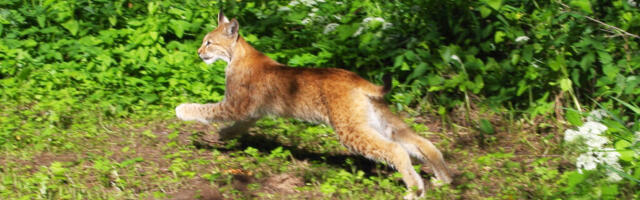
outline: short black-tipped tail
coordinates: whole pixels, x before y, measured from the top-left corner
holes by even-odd
[[[382,93],[385,94],[389,92],[391,90],[392,86],[392,78],[390,74],[385,74],[382,79],[384,84],[383,87]]]

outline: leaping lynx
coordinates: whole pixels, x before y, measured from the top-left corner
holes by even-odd
[[[221,11],[218,15],[218,27],[206,35],[198,52],[199,57],[209,65],[219,59],[226,61],[228,65],[225,70],[226,85],[224,98],[221,102],[208,104],[185,103],[176,107],[176,115],[181,120],[195,120],[204,123],[215,121],[236,121],[233,126],[220,130],[224,138],[245,132],[259,118],[266,115],[298,118],[304,120],[328,124],[335,130],[341,143],[349,149],[371,159],[387,162],[400,172],[409,192],[404,199],[411,199],[424,196],[424,182],[412,166],[410,156],[415,157],[434,170],[436,178],[445,183],[450,183],[452,179],[441,153],[430,141],[418,135],[399,118],[392,113],[382,98],[391,86],[387,80],[384,87],[375,85],[352,72],[335,68],[292,68],[276,62],[255,49],[238,34],[239,23],[235,18],[230,20]]]

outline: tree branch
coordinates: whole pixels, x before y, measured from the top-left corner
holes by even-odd
[[[609,29],[612,30],[616,31],[625,36],[629,36],[631,37],[640,39],[640,36],[628,32],[624,30],[614,26],[610,25],[592,17],[585,15],[581,15],[584,17],[603,26],[604,26]],[[570,7],[559,0],[557,2],[564,7],[563,11],[566,12],[571,12]],[[569,11],[564,11],[567,10]]]

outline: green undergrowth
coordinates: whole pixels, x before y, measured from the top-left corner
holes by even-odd
[[[7,199],[120,199],[170,198],[191,192],[195,184],[201,184],[227,198],[292,198],[393,199],[404,195],[405,189],[400,175],[391,168],[350,153],[340,145],[330,128],[281,118],[266,118],[259,121],[249,134],[222,144],[201,145],[208,136],[215,136],[217,124],[211,125],[179,121],[174,118],[171,108],[150,107],[124,118],[106,117],[99,112],[86,111],[77,113],[68,119],[80,124],[61,128],[48,120],[19,127],[20,131],[32,134],[14,139],[15,148],[3,150],[0,161],[4,167],[0,172],[0,197]],[[454,184],[438,188],[430,187],[427,196],[433,198],[512,198],[549,197],[557,194],[551,184],[555,182],[565,158],[542,155],[535,151],[519,152],[524,148],[533,148],[550,154],[559,150],[547,146],[556,144],[554,129],[541,131],[541,137],[528,135],[528,123],[524,121],[510,121],[511,132],[496,126],[494,135],[487,135],[484,143],[473,141],[482,134],[479,130],[460,129],[457,135],[453,135],[447,126],[437,125],[438,120],[421,121],[421,116],[407,117],[407,121],[419,130],[419,134],[431,139],[441,148],[448,162],[457,175]],[[291,193],[278,188],[278,184],[290,184],[283,187],[296,188]],[[428,170],[421,175],[427,182],[433,175]],[[286,176],[290,182],[271,180],[280,176]],[[441,139],[441,135],[452,140]],[[428,126],[439,130],[429,130]],[[507,123],[495,121],[491,123]]]

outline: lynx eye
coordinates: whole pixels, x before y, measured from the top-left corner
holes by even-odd
[[[207,46],[212,43],[210,41],[206,41],[206,46]]]

